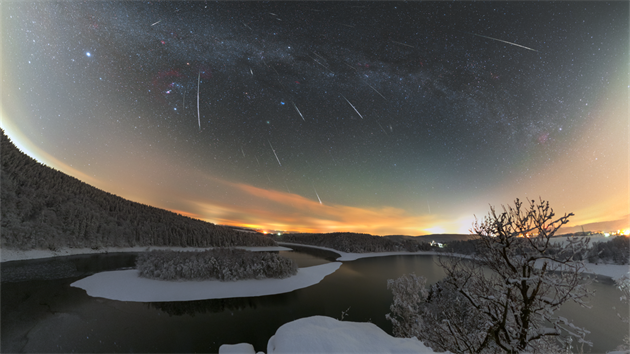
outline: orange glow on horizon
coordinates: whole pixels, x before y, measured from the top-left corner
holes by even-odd
[[[203,217],[197,214],[185,211],[173,209],[166,209],[174,213],[192,218],[207,221],[203,219]]]
[[[323,203],[300,196],[296,194],[260,188],[246,184],[220,181],[225,188],[233,188],[243,195],[249,202],[244,205],[234,205],[226,203],[210,203],[200,200],[194,201],[198,214],[219,224],[263,230],[282,230],[305,233],[354,232],[378,235],[387,235],[392,234],[415,235],[429,234],[426,228],[434,223],[447,223],[446,220],[439,219],[435,216],[413,215],[402,209],[386,206],[378,208],[370,208]]]

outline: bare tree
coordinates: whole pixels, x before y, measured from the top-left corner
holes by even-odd
[[[390,306],[391,313],[386,314],[386,318],[392,322],[393,326],[393,335],[397,337],[417,337],[423,326],[423,321],[420,315],[420,309],[427,296],[427,292],[425,288],[426,278],[413,274],[406,274],[395,280],[389,279],[387,284],[387,288],[392,290],[394,303]]]
[[[615,280],[617,288],[621,291],[622,295],[619,300],[627,305],[630,301],[630,274],[625,274],[624,276]],[[630,352],[630,335],[626,335],[623,340],[623,344],[618,346],[616,350],[621,351]],[[617,314],[621,321],[626,324],[630,322],[628,316],[623,316],[618,313]],[[616,310],[616,306],[612,308]]]
[[[475,254],[470,258],[455,256],[440,258],[440,264],[446,272],[446,277],[431,288],[418,314],[428,324],[418,331],[417,337],[436,350],[448,350],[455,353],[518,352],[547,352],[560,349],[552,339],[567,334],[578,338],[578,342],[590,344],[584,340],[587,330],[575,326],[565,318],[553,314],[564,303],[571,300],[586,307],[584,300],[591,294],[587,287],[588,280],[583,275],[584,265],[581,260],[587,251],[588,239],[570,239],[559,246],[552,247],[551,238],[560,227],[568,222],[570,214],[554,219],[555,215],[548,202],[542,200],[538,203],[531,201],[528,209],[517,199],[514,206],[504,207],[502,213],[497,213],[494,206],[481,223],[476,221],[472,229],[480,238]]]

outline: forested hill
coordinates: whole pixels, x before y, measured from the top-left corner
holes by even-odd
[[[70,176],[39,163],[16,148],[2,130],[0,153],[1,158],[0,193],[1,207],[0,240],[3,248],[36,249],[57,249],[61,247],[82,248],[149,246],[221,247],[230,246],[273,246],[275,242],[266,236],[241,232],[225,227],[179,215],[168,211],[130,201],[98,189]]]

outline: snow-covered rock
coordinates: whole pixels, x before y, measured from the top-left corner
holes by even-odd
[[[278,353],[359,353],[363,354],[372,353],[435,353],[415,338],[397,338],[391,336],[372,323],[365,323],[341,321],[325,316],[313,316],[296,320],[282,325],[268,341],[267,354]]]
[[[256,354],[254,347],[248,343],[240,343],[238,344],[234,344],[232,345],[228,344],[224,344],[220,346],[219,350],[219,354]],[[260,353],[265,354],[262,352],[258,352]]]

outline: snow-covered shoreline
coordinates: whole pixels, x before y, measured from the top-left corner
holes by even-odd
[[[340,255],[335,261],[351,261],[363,258],[377,257],[397,255],[439,255],[446,256],[451,254],[440,252],[426,251],[408,252],[404,251],[392,252],[364,253],[348,253],[325,247],[302,244],[278,242],[279,245],[292,246],[299,246],[325,250],[333,252]],[[585,273],[617,279],[622,277],[630,272],[630,265],[604,264],[596,264],[585,262]],[[456,255],[465,258],[470,258],[470,256],[462,255]]]
[[[344,252],[335,249],[319,246],[304,244],[281,242],[277,242],[280,246],[284,245],[288,247],[295,246],[305,247],[319,249],[328,251],[341,255],[335,260],[340,261],[352,261],[363,258],[380,257],[384,256],[403,255],[443,255],[445,254],[440,252],[426,251],[421,251],[413,252],[403,251],[381,252],[354,253]]]
[[[49,258],[56,257],[76,255],[119,253],[130,252],[128,253],[144,252],[152,250],[166,250],[189,251],[204,251],[213,247],[181,247],[159,246],[138,246],[136,247],[106,247],[97,249],[85,248],[63,248],[56,251],[39,249],[31,250],[0,249],[0,262]],[[255,251],[289,251],[292,249],[286,247],[276,246],[255,247],[237,246],[233,248]]]

